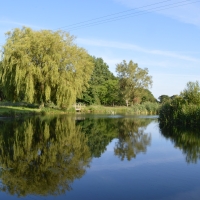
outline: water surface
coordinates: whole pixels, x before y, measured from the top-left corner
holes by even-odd
[[[63,116],[53,117],[40,117],[25,119],[0,119],[0,178],[1,182],[0,187],[0,199],[42,199],[151,199],[199,199],[200,195],[200,178],[199,174],[200,142],[199,131],[194,131],[160,128],[156,116],[109,115],[89,115]]]

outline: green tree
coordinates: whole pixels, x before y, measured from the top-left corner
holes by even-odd
[[[119,78],[120,90],[123,96],[123,98],[126,102],[127,106],[128,106],[130,101],[133,102],[136,97],[137,99],[140,95],[141,97],[142,89],[146,89],[150,86],[152,85],[152,77],[148,75],[148,70],[147,68],[143,69],[139,68],[137,63],[135,63],[131,60],[128,64],[124,59],[122,62],[116,65],[116,69],[117,75]]]
[[[199,82],[197,81],[195,82],[188,82],[185,89],[182,91],[180,95],[190,104],[200,105],[200,89]]]
[[[117,79],[109,79],[111,80],[107,80],[104,84],[104,86],[107,90],[107,92],[105,96],[104,95],[104,100],[107,106],[108,105],[112,105],[114,106],[116,104],[120,104],[121,102],[120,92],[119,87],[119,80]]]
[[[148,102],[153,102],[154,103],[158,101],[156,99],[151,92],[147,89],[143,89],[141,96],[141,103]]]
[[[21,100],[32,103],[37,103],[51,101],[58,105],[70,106],[77,99],[87,87],[93,68],[93,63],[89,55],[83,48],[79,48],[74,42],[74,37],[65,32],[59,31],[54,32],[49,30],[36,31],[25,27],[21,29],[16,28],[11,32],[6,33],[7,37],[6,43],[3,47],[1,77],[1,82],[4,88],[4,92],[8,100],[17,101],[21,101]]]
[[[170,100],[171,98],[167,95],[162,95],[158,97],[158,98],[160,102],[160,103],[164,103]]]
[[[90,87],[84,92],[83,93],[82,98],[76,100],[87,104],[107,104],[107,100],[104,98],[107,98],[110,91],[107,85],[109,82],[109,80],[116,80],[116,78],[109,70],[109,66],[104,62],[102,58],[91,57],[93,58],[94,65],[94,69],[89,82]]]

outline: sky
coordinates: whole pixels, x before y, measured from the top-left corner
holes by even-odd
[[[86,49],[90,55],[103,58],[104,62],[108,64],[110,71],[116,75],[115,69],[117,64],[121,63],[123,60],[136,62],[140,68],[148,68],[149,74],[152,76],[153,84],[150,90],[157,99],[161,95],[168,95],[170,96],[178,94],[186,88],[187,81],[199,81],[200,77],[200,0],[145,0],[141,1],[135,0],[76,0],[71,1],[61,0],[36,0],[32,1],[22,0],[7,0],[1,2],[0,13],[0,45],[4,45],[6,41],[5,32],[24,26],[37,30],[46,29],[54,31],[61,30],[68,32],[76,37],[75,42],[77,45]]]

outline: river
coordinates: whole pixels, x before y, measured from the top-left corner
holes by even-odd
[[[199,172],[200,166],[199,162],[200,156],[200,136],[199,131],[179,130],[174,127],[167,129],[159,126],[157,116],[112,115],[80,115],[65,116],[48,116],[19,119],[0,119],[0,199],[16,200],[23,199],[44,200],[85,199],[89,200],[108,199],[137,199],[141,200],[146,199],[174,200],[195,199],[199,199],[200,195],[200,177]]]

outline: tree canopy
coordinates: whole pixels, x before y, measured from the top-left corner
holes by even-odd
[[[190,104],[200,105],[200,89],[199,82],[197,81],[195,82],[188,82],[185,89],[182,91],[180,95]]]
[[[158,97],[158,98],[160,102],[161,103],[165,103],[165,102],[170,100],[170,96],[166,95],[162,95]]]
[[[48,30],[35,31],[25,27],[21,29],[17,28],[10,32],[6,33],[7,37],[6,43],[3,47],[1,75],[1,82],[3,86],[3,90],[4,94],[8,100],[17,101],[24,101],[32,103],[38,103],[51,101],[58,105],[68,106],[74,102],[82,93],[87,88],[90,77],[93,70],[93,63],[90,56],[88,54],[85,49],[78,47],[74,42],[74,37],[63,31],[57,31],[55,32]]]
[[[145,89],[141,90],[141,103],[148,102],[154,102],[152,103],[157,102],[156,98],[155,98],[151,92],[151,91],[148,90],[148,89]]]
[[[128,64],[124,59],[122,62],[116,65],[117,66],[116,69],[117,75],[119,78],[120,90],[122,93],[123,97],[127,104],[127,107],[129,101],[133,102],[135,98],[136,98],[140,97],[143,89],[145,89],[150,88],[148,87],[152,85],[152,77],[148,75],[148,70],[146,67],[145,69],[139,68],[137,63],[134,63],[131,59]]]
[[[81,98],[77,100],[87,104],[103,104],[110,105],[119,101],[118,97],[119,91],[118,82],[117,78],[113,75],[113,73],[109,71],[109,66],[104,62],[102,58],[91,57],[93,58],[94,65],[94,69],[89,82],[89,88],[84,92],[83,93],[82,98]]]

